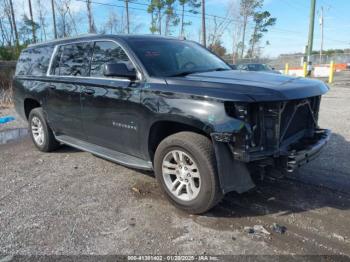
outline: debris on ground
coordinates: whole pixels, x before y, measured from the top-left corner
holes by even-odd
[[[6,116],[4,117],[0,117],[0,124],[4,124],[12,121],[16,119],[15,118],[11,116]]]
[[[141,194],[141,190],[135,187],[132,187],[132,190],[137,193],[140,194]]]
[[[254,234],[261,235],[265,234],[266,235],[270,235],[270,232],[265,229],[262,225],[255,225],[252,227],[248,227],[250,226],[244,227],[244,231],[248,233],[249,234]]]
[[[276,223],[273,223],[272,228],[273,231],[280,234],[284,234],[287,230],[288,229],[284,226],[280,225]]]
[[[132,218],[134,217],[130,218],[129,225],[131,226],[135,226],[136,224],[136,218]]]
[[[334,233],[333,232],[333,237],[341,241],[345,241],[345,238],[342,236],[338,234]]]

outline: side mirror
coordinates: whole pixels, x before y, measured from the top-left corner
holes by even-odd
[[[132,80],[135,80],[136,78],[136,74],[135,70],[131,71],[130,71],[124,63],[108,63],[104,65],[104,68],[103,72],[104,76],[111,77],[123,77],[128,78]]]

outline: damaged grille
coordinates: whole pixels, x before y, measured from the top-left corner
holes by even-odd
[[[226,104],[226,110],[227,114],[243,121],[249,124],[251,130],[246,130],[245,141],[238,139],[242,136],[236,136],[235,150],[247,150],[250,152],[271,152],[271,154],[280,153],[285,150],[286,152],[289,146],[304,138],[311,138],[314,134],[317,124],[318,114],[321,96],[303,99],[286,101],[271,102],[232,104]]]
[[[279,102],[259,103],[257,109],[251,111],[252,115],[252,121],[253,129],[252,133],[253,143],[260,147],[264,147],[268,149],[276,149],[290,144],[302,138],[312,136],[317,125],[318,111],[319,109],[320,97],[312,97],[305,99]]]

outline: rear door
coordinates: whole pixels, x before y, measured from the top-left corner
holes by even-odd
[[[83,131],[81,117],[80,95],[82,90],[84,89],[84,80],[88,73],[92,47],[92,43],[87,42],[76,43],[57,46],[55,54],[51,63],[48,92],[46,107],[49,122],[51,126],[55,131],[57,135],[65,134],[77,138],[84,139],[86,136]]]
[[[125,63],[129,70],[136,70],[132,62],[122,47],[114,41],[96,41],[94,45],[90,73],[89,84],[83,89],[81,98],[83,127],[88,136],[89,141],[94,144],[109,148],[110,149],[136,156],[140,156],[140,123],[143,119],[142,114],[143,110],[140,104],[140,92],[141,84],[137,81],[131,81],[127,78],[105,77],[103,73],[104,64],[112,62]]]

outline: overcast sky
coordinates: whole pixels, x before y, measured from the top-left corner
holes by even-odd
[[[267,56],[274,57],[282,53],[302,52],[307,42],[309,21],[310,5],[310,0],[266,0],[263,9],[269,11],[277,20],[276,26],[272,27],[261,42],[263,47],[263,54]],[[350,0],[317,0],[315,27],[315,32],[314,49],[319,50],[321,36],[319,22],[319,18],[321,6],[324,6],[324,49],[337,48],[350,48],[350,17],[348,13],[350,9]],[[130,3],[130,18],[133,27],[137,27],[137,33],[143,34],[149,33],[150,15],[146,12],[148,0],[134,0],[135,3]],[[96,25],[99,27],[104,24],[111,9],[121,17],[124,10],[122,0],[91,0],[100,3],[116,5],[114,6],[109,6],[93,3],[93,9]],[[207,21],[208,26],[213,22],[213,15],[224,18],[228,9],[237,7],[238,0],[207,0],[207,14],[209,14]],[[72,0],[71,10],[80,18],[79,27],[80,33],[87,32],[86,4],[78,0]],[[187,37],[197,41],[199,37],[201,19],[200,15],[188,15],[185,19],[193,24],[185,29]],[[13,0],[17,19],[19,19],[24,13],[29,14],[27,0]],[[223,41],[228,53],[232,52],[232,29],[236,24],[233,22],[223,36]],[[44,7],[48,25],[52,36],[52,20],[50,2],[49,0],[40,0]],[[36,20],[37,14],[37,0],[32,0],[34,12],[34,20]],[[176,27],[173,31],[173,35],[177,36],[180,30]],[[248,30],[252,30],[253,22],[248,25]],[[265,47],[265,41],[269,41],[270,45]],[[216,20],[220,21],[220,17]]]

